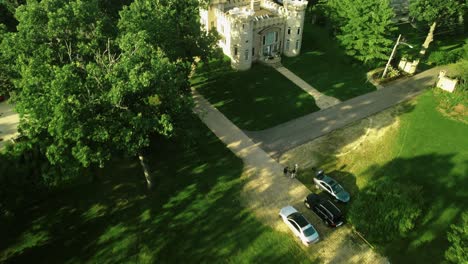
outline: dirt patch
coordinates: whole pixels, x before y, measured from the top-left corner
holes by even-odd
[[[324,164],[336,165],[337,160],[346,160],[347,156],[351,156],[357,152],[361,153],[364,152],[372,156],[372,152],[378,152],[378,146],[380,141],[389,133],[394,133],[398,130],[400,123],[398,115],[403,112],[408,111],[415,106],[412,103],[396,106],[372,116],[361,120],[300,146],[285,153],[280,157],[279,162],[284,165],[289,165],[297,162],[304,169],[315,167],[323,168]]]
[[[468,124],[468,109],[465,105],[461,104],[458,104],[450,110],[447,107],[440,105],[437,109],[441,114],[450,119],[456,121]]]
[[[311,260],[316,260],[320,263],[341,263],[370,264],[387,264],[388,260],[373,250],[354,233],[351,226],[347,225],[334,229],[326,227],[318,217],[304,207],[302,200],[305,194],[302,192],[303,188],[291,188],[291,185],[295,185],[296,180],[285,177],[280,177],[272,181],[272,175],[263,170],[258,167],[246,166],[241,177],[244,183],[240,201],[243,206],[249,209],[261,222],[270,226],[280,232],[293,236],[292,232],[288,228],[278,217],[279,208],[289,204],[301,211],[317,230],[320,235],[320,242],[306,247],[296,238],[297,243],[302,247]],[[287,193],[284,192],[289,189]]]

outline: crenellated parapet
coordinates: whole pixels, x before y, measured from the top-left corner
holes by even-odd
[[[261,0],[260,5],[262,8],[267,10],[271,12],[280,16],[282,16],[286,15],[286,11],[284,7],[270,0]]]
[[[303,11],[307,8],[308,1],[304,0],[284,0],[284,7],[289,11],[294,11],[298,12]]]

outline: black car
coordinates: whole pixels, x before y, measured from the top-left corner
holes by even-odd
[[[310,209],[318,216],[328,225],[331,227],[336,227],[341,226],[344,222],[344,218],[342,212],[330,201],[322,198],[316,194],[309,194],[304,201],[305,206]]]

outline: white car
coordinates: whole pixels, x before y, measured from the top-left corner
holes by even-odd
[[[305,217],[292,206],[286,206],[280,210],[279,214],[288,227],[292,230],[294,234],[300,238],[304,245],[308,246],[310,244],[319,241],[319,235],[315,228],[311,225]]]

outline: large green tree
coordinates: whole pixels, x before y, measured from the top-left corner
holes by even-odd
[[[448,25],[453,24],[454,21],[458,20],[460,16],[463,16],[464,11],[466,7],[466,0],[461,1],[459,0],[412,0],[409,7],[410,15],[419,21],[426,23],[429,27],[428,34],[423,44],[420,54],[424,55],[430,44],[433,40],[434,33],[437,26],[444,25]]]
[[[200,26],[199,7],[200,3],[199,0],[160,0],[150,1],[136,0],[121,12],[122,18],[119,23],[119,27],[122,32],[134,33],[144,31],[147,35],[148,41],[165,52],[168,57],[172,60],[182,60],[192,63],[196,56],[204,59],[210,56],[215,51],[217,36],[215,32],[208,33]]]
[[[189,35],[189,29],[176,28],[175,38],[185,36],[183,44],[178,38],[173,45],[163,43],[168,30],[165,25],[178,25],[178,18],[197,16],[198,12],[196,6],[175,10],[179,12],[189,12],[191,14],[173,13],[166,4],[174,4],[178,1],[159,1],[163,6],[147,1],[136,1],[122,11],[119,26],[107,7],[97,0],[81,1],[42,0],[32,1],[18,8],[16,15],[19,22],[18,32],[9,35],[2,43],[6,58],[15,58],[14,69],[19,75],[14,82],[16,95],[13,99],[21,116],[20,129],[25,138],[44,153],[52,164],[62,169],[91,168],[103,167],[113,155],[126,155],[139,157],[149,188],[153,183],[144,156],[144,150],[149,146],[151,134],[159,134],[169,138],[192,106],[188,80],[190,64],[193,60],[192,56],[201,56],[209,52],[212,46],[210,39],[205,40],[207,34]],[[137,7],[147,5],[154,7],[147,13],[139,13]],[[153,17],[164,19],[165,24],[154,23]],[[200,32],[200,25],[196,19],[197,25],[191,27]]]
[[[337,31],[337,37],[341,44],[346,50],[347,54],[367,64],[373,65],[378,64],[386,60],[392,44],[391,34],[396,28],[392,21],[394,13],[390,6],[390,0],[326,0],[321,2],[322,6],[331,20],[335,24]]]
[[[462,220],[461,222],[451,226],[451,230],[448,234],[448,239],[451,244],[447,251],[445,253],[446,259],[452,263],[468,263],[468,212],[463,212],[462,216]]]

